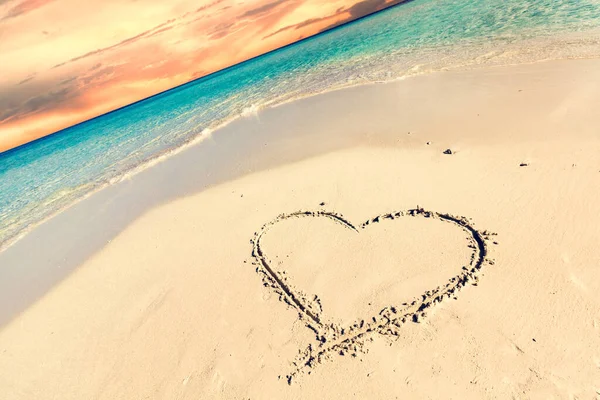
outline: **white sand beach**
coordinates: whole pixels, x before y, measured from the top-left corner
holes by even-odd
[[[21,303],[5,304],[6,322],[0,329],[0,399],[73,399],[595,399],[600,398],[600,72],[600,60],[584,59],[435,73],[386,84],[375,84],[336,91],[289,103],[236,121],[207,140],[113,187],[101,191],[49,221],[0,255],[3,265],[27,264],[29,277],[7,290]],[[471,274],[466,285],[440,296],[435,290],[459,274]],[[261,236],[261,227],[281,216],[300,211],[314,213],[308,216],[280,219]],[[263,259],[285,286],[265,278]],[[474,270],[482,250],[474,235],[481,235],[485,248],[481,269]],[[438,216],[447,214],[457,217],[477,233]],[[350,327],[363,321],[361,337],[352,337]],[[419,207],[432,212],[429,218],[408,211]],[[35,266],[43,266],[55,275],[40,277]],[[255,244],[259,237],[264,258],[257,256]],[[320,328],[303,307],[316,315]],[[343,222],[328,217],[342,215]]]

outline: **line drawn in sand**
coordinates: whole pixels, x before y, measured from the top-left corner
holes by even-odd
[[[365,342],[376,334],[398,337],[401,326],[408,322],[419,322],[426,317],[426,311],[446,299],[455,298],[460,290],[468,284],[477,284],[481,271],[485,265],[493,265],[494,261],[488,258],[488,242],[497,234],[486,231],[480,231],[475,228],[468,218],[426,210],[418,208],[378,215],[356,226],[340,214],[326,211],[299,211],[287,214],[281,214],[261,227],[252,241],[253,247],[252,255],[257,272],[262,275],[264,286],[269,287],[277,293],[280,299],[298,312],[299,318],[316,334],[316,342],[300,352],[293,364],[293,369],[286,377],[289,385],[299,375],[308,371],[337,354],[355,357],[364,350]],[[378,314],[366,319],[362,319],[347,327],[342,327],[335,323],[323,323],[323,312],[320,301],[317,296],[312,299],[289,284],[282,274],[272,267],[268,258],[261,246],[261,240],[268,231],[279,222],[290,219],[307,217],[311,218],[326,218],[349,229],[358,233],[372,225],[405,217],[426,218],[453,224],[467,233],[468,247],[473,250],[467,266],[462,266],[458,274],[450,278],[448,282],[424,293],[405,305],[384,307]]]

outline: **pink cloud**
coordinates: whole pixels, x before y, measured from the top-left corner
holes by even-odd
[[[119,107],[271,50],[349,20],[402,1],[368,0],[258,0],[252,3],[238,3],[234,0],[177,0],[170,2],[148,0],[140,6],[139,15],[134,12],[136,2],[105,2],[90,4],[76,0],[0,0],[0,10],[6,10],[0,18],[0,32],[12,40],[0,40],[0,51],[3,55],[3,73],[0,77],[0,152]],[[44,13],[33,12],[44,7]]]

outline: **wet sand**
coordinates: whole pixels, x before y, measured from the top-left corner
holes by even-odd
[[[346,89],[294,102],[241,119],[201,143],[124,182],[97,193],[40,226],[1,255],[0,391],[6,399],[57,398],[68,399],[195,398],[596,398],[600,389],[600,264],[600,113],[600,60],[569,60],[459,72],[443,72],[392,83]]]

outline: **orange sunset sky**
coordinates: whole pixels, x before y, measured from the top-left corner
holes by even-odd
[[[0,152],[27,142],[143,98],[329,28],[398,3],[403,0],[179,0],[175,1],[153,0],[105,0],[94,2],[75,0],[0,0]]]

